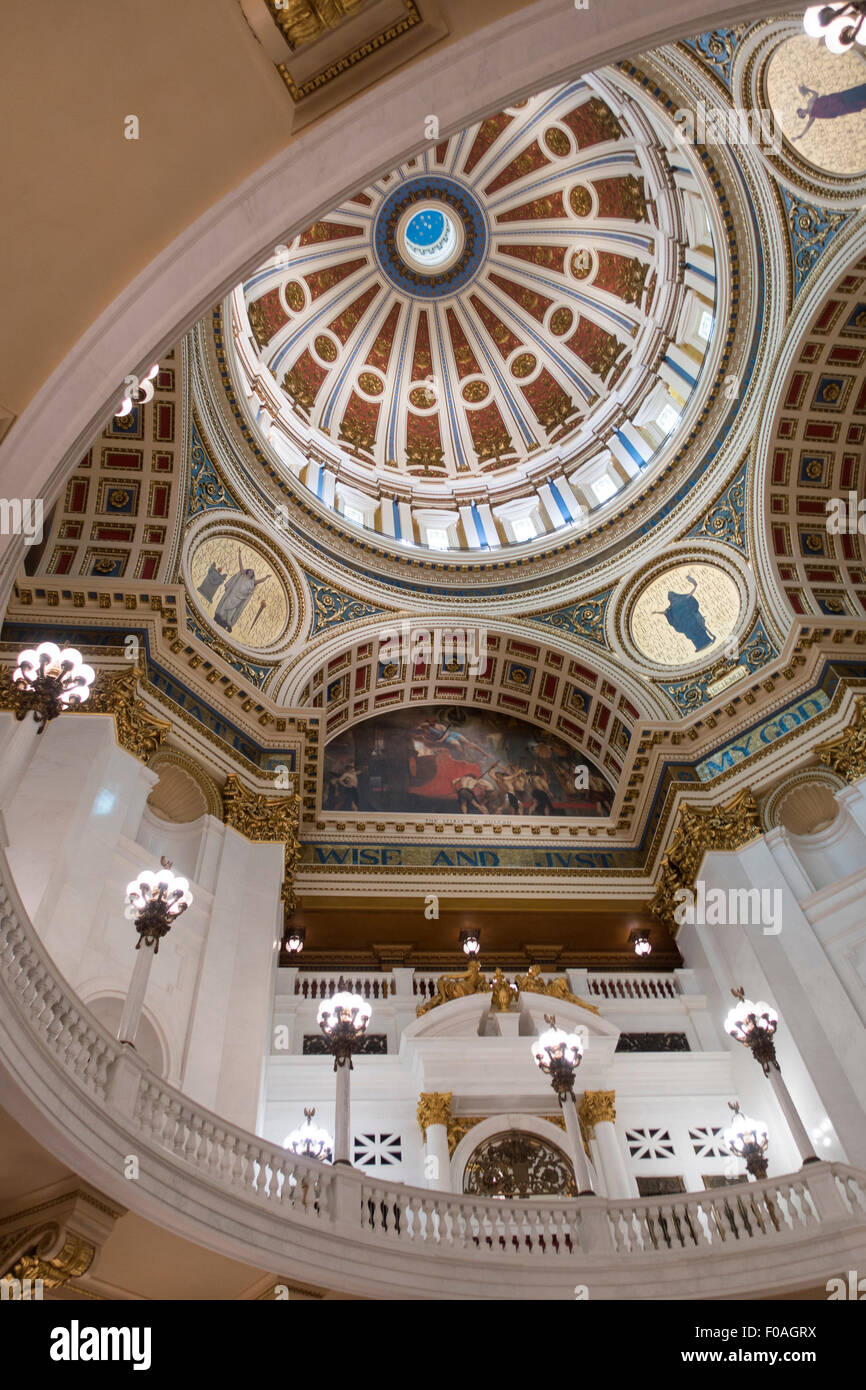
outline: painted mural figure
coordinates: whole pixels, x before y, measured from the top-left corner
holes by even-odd
[[[690,574],[686,579],[691,588],[691,593],[668,592],[668,607],[664,610],[655,610],[654,616],[663,616],[674,630],[687,638],[694,646],[696,651],[700,651],[709,646],[716,640],[715,635],[708,630],[695,593],[698,581]]]
[[[822,95],[813,89],[801,84],[799,90],[802,96],[807,99],[805,106],[797,109],[797,116],[807,121],[806,127],[792,139],[797,140],[802,139],[816,120],[837,119],[866,109],[866,82],[851,88]]]
[[[211,562],[207,573],[197,590],[208,602],[212,601],[217,591],[226,578],[226,573],[219,568],[215,563]]]
[[[343,732],[326,746],[323,784],[323,809],[347,812],[368,811],[447,813],[476,816],[601,816],[610,814],[612,792],[605,778],[589,764],[589,785],[577,790],[572,773],[574,750],[548,731],[503,714],[440,706],[421,711],[391,711]]]
[[[240,548],[238,548],[238,570],[227,582],[223,593],[214,615],[215,622],[230,632],[237,623],[257,587],[272,577],[267,575],[257,581],[253,568],[244,568]]]

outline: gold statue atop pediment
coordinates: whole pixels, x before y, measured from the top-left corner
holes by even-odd
[[[445,1002],[479,993],[490,993],[490,984],[487,978],[481,971],[477,959],[471,959],[467,971],[459,974],[440,976],[437,981],[437,991],[428,1001],[417,1008],[417,1016],[421,1016],[433,1008]]]

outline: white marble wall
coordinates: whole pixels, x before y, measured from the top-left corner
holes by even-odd
[[[73,716],[50,723],[42,734],[2,713],[0,717],[0,785],[4,787],[3,766],[22,772],[21,739],[29,740],[29,763],[22,784],[5,786],[2,809],[10,863],[33,922],[66,979],[85,1000],[125,998],[134,962],[136,933],[124,914],[125,886],[143,866],[156,867],[164,853],[190,881],[194,902],[159,946],[148,987],[144,1012],[167,1058],[166,1078],[204,1105],[247,1129],[256,1128],[280,926],[281,845],[251,843],[207,814],[189,825],[174,825],[157,819],[144,805],[157,776],[116,744],[112,718]]]

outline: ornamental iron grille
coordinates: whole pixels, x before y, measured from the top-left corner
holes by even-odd
[[[578,1193],[572,1166],[565,1154],[552,1142],[518,1130],[495,1135],[481,1142],[467,1161],[463,1181],[463,1193],[488,1197],[507,1199],[549,1196],[573,1197]]]

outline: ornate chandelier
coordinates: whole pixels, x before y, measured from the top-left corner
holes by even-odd
[[[42,732],[47,722],[60,715],[69,705],[80,704],[87,700],[95,675],[93,669],[84,662],[80,652],[71,648],[61,650],[52,642],[44,641],[35,650],[27,649],[19,654],[18,665],[13,674],[13,680],[17,689],[16,717],[22,721],[31,710],[35,713],[38,733]]]
[[[177,917],[193,903],[187,879],[171,873],[171,862],[162,856],[160,872],[144,870],[127,887],[127,902],[135,913],[134,924],[139,934],[136,949],[144,942],[147,946],[154,946],[154,955],[158,952],[160,939],[168,933]]]

